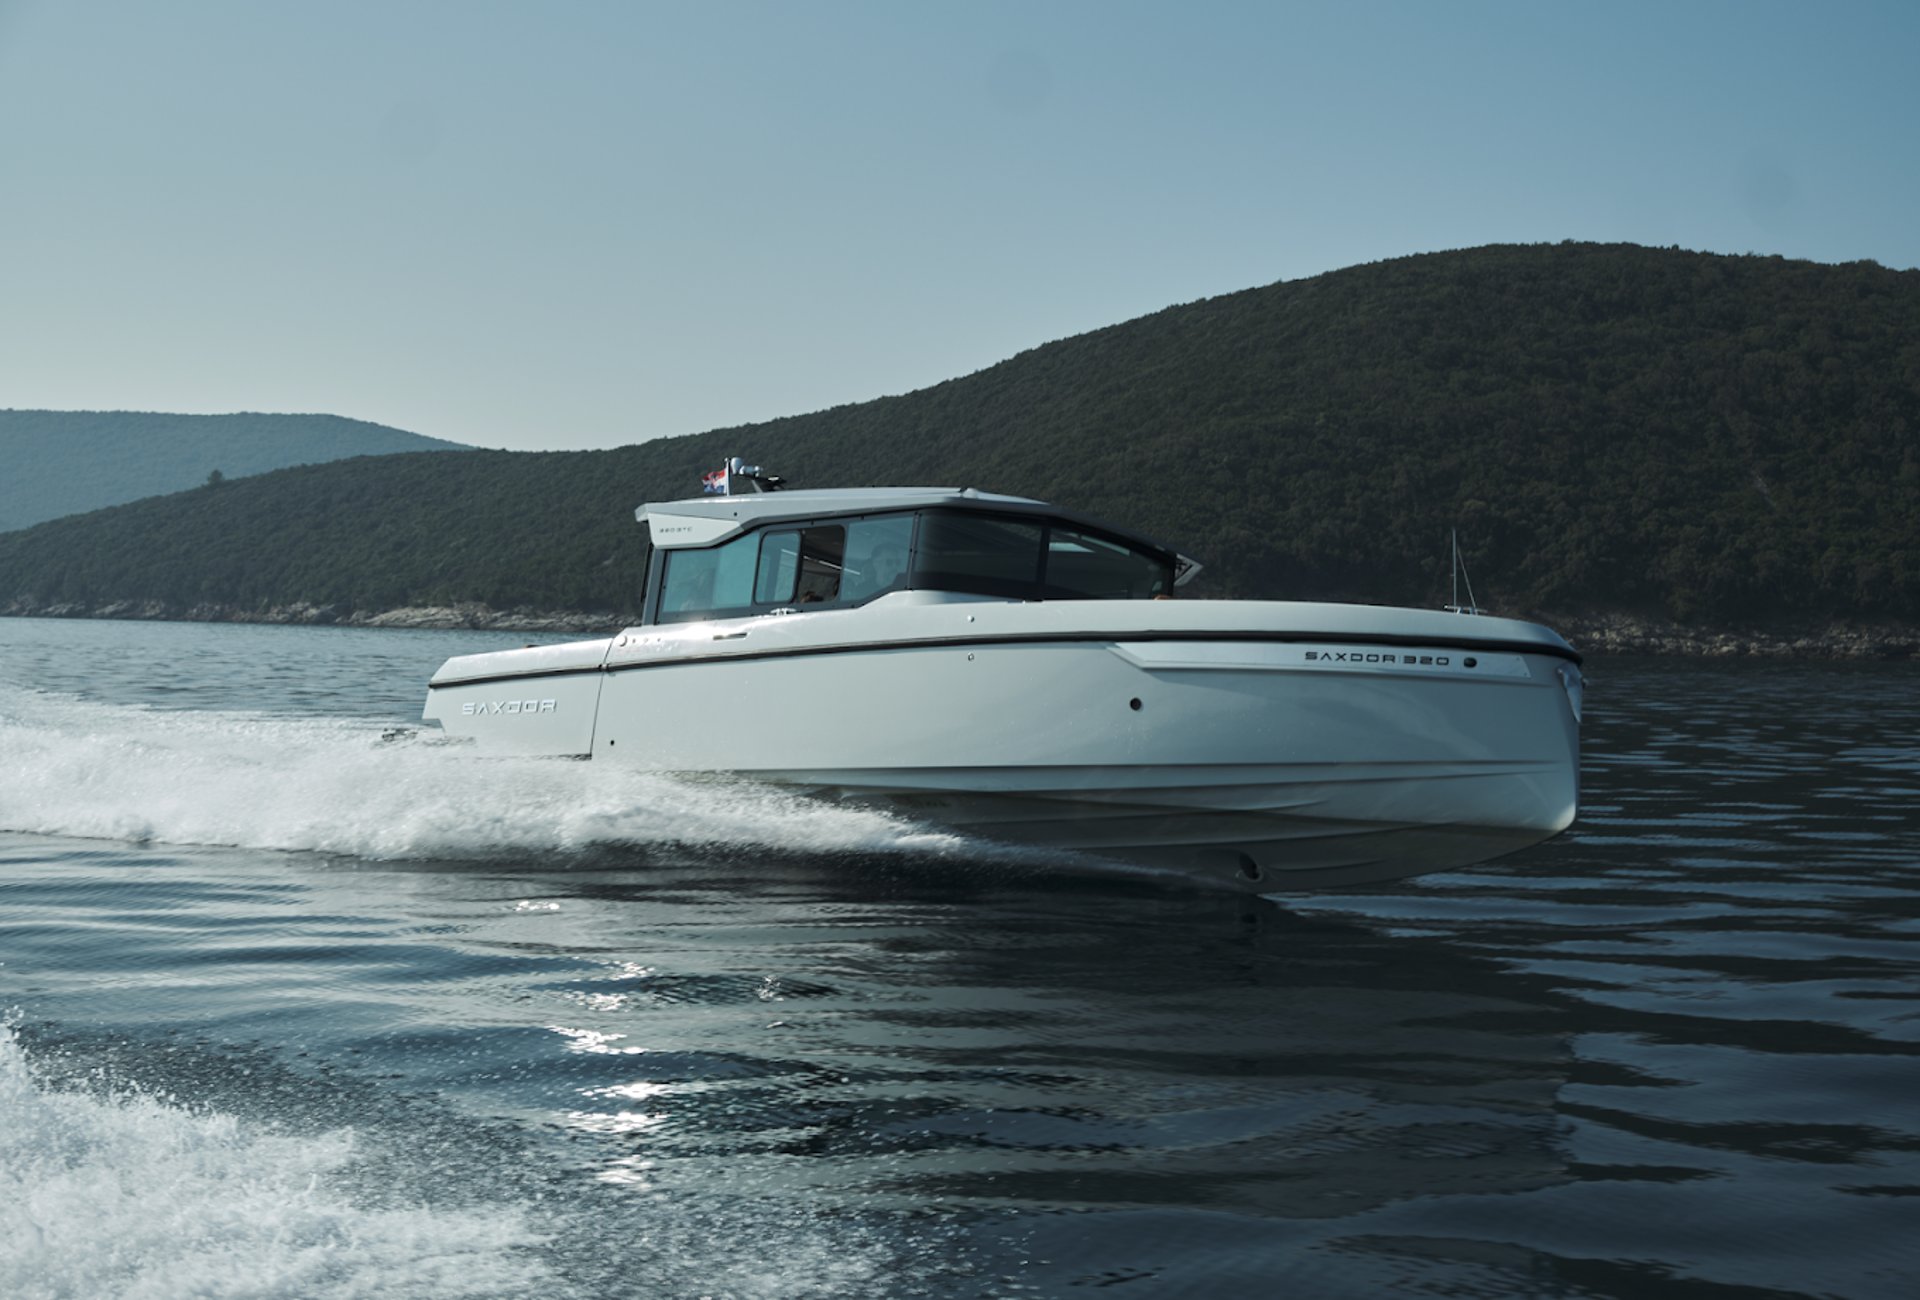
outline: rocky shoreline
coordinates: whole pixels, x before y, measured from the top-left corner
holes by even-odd
[[[38,603],[16,600],[0,608],[0,616],[117,620],[212,622],[447,630],[481,630],[594,633],[617,629],[637,620],[637,614],[616,612],[497,610],[478,604],[408,607],[380,611],[342,610],[337,607],[295,604],[259,610],[207,603],[184,607],[156,601],[116,601],[93,606],[73,603]]]
[[[1713,659],[1746,658],[1818,660],[1920,660],[1920,626],[1831,622],[1772,628],[1698,627],[1624,614],[1545,613],[1533,617],[1557,630],[1584,655],[1647,655]],[[486,630],[597,634],[632,624],[636,613],[611,611],[498,610],[479,604],[409,607],[374,612],[301,604],[249,611],[211,603],[182,608],[161,602],[120,601],[93,606],[65,603],[39,604],[18,600],[0,607],[0,616],[252,623],[445,630]]]
[[[1817,660],[1920,660],[1920,626],[1895,624],[1869,624],[1835,621],[1773,628],[1684,626],[1663,620],[1620,614],[1542,614],[1538,620],[1554,628],[1585,655],[1647,655],[1713,659],[1750,658]]]

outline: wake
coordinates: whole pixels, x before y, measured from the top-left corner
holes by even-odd
[[[685,780],[590,762],[485,758],[430,731],[398,734],[378,723],[229,712],[175,712],[96,702],[0,683],[0,830],[135,842],[321,852],[377,859],[479,859],[537,851],[575,852],[610,845],[752,845],[806,853],[943,854],[968,844],[959,836],[927,830],[876,812],[833,806],[747,783]]]
[[[354,1135],[345,1129],[303,1139],[258,1130],[220,1113],[135,1093],[105,1098],[49,1089],[36,1080],[12,1026],[0,1022],[0,1292],[24,1300],[113,1295],[163,1300],[227,1297],[345,1300],[393,1294],[429,1298],[521,1295],[550,1286],[551,1275],[533,1252],[544,1240],[515,1208],[363,1207],[341,1187],[341,1178],[355,1158]]]

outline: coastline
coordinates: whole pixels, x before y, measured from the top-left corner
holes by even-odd
[[[1689,626],[1643,616],[1613,613],[1545,613],[1525,616],[1557,630],[1581,654],[1657,656],[1708,659],[1854,660],[1877,661],[1920,660],[1920,626],[1890,623],[1816,622],[1789,627]],[[213,603],[182,607],[155,601],[117,601],[94,605],[60,602],[36,603],[17,599],[0,607],[0,617],[20,617],[250,623],[437,630],[477,630],[601,634],[631,625],[638,615],[625,611],[497,609],[475,603],[402,607],[374,612],[300,603],[251,611]]]
[[[296,604],[254,610],[210,603],[184,607],[156,601],[117,601],[94,605],[65,602],[40,603],[16,600],[0,607],[0,617],[16,617],[266,624],[436,630],[472,630],[601,633],[632,625],[638,614],[613,611],[496,610],[478,603],[402,607],[380,611],[342,610],[335,606]]]
[[[1599,614],[1541,614],[1535,619],[1556,630],[1583,655],[1641,655],[1710,659],[1753,658],[1800,660],[1846,660],[1891,661],[1920,659],[1920,626],[1882,623],[1857,623],[1835,620],[1775,628],[1686,626],[1643,616],[1607,613]]]

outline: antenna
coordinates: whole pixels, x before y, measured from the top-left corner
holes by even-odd
[[[1457,535],[1457,529],[1450,530],[1452,542],[1453,597],[1452,603],[1445,607],[1450,611],[1477,615],[1481,612],[1478,607],[1472,591],[1470,577],[1459,551]],[[1468,602],[1464,608],[1459,601],[1459,588],[1463,577],[1466,583]]]

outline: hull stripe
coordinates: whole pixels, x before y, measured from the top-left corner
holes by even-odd
[[[1373,645],[1546,655],[1579,664],[1583,658],[1575,651],[1552,645],[1493,639],[1416,637],[1391,634],[1344,634],[1301,632],[1092,632],[1088,633],[1046,633],[917,639],[902,641],[847,643],[719,654],[680,655],[636,662],[510,673],[429,682],[430,688],[477,685],[494,682],[610,672],[614,673],[680,665],[729,663],[765,659],[942,648],[1000,645],[1155,642],[1275,643],[1326,642],[1341,645]]]

